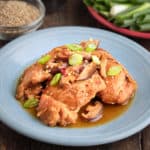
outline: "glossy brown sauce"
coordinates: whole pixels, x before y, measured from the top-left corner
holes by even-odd
[[[80,118],[78,118],[77,123],[72,125],[66,126],[69,128],[85,128],[95,126],[101,125],[111,121],[117,118],[125,112],[126,112],[131,105],[133,101],[133,99],[132,99],[127,103],[129,104],[123,105],[117,105],[103,104],[104,108],[103,106],[104,110],[103,108],[103,117],[99,120],[95,122],[91,122],[83,120]],[[34,108],[30,108],[32,109],[24,109],[33,116],[36,117],[36,109]]]
[[[103,104],[104,108],[103,106],[104,110],[103,108],[103,117],[99,120],[95,122],[84,121],[80,118],[78,118],[77,123],[69,126],[67,127],[74,128],[82,128],[96,126],[104,124],[113,120],[117,118],[125,112],[126,112],[131,105],[133,100],[131,100],[127,103],[129,104],[123,105],[117,105]]]

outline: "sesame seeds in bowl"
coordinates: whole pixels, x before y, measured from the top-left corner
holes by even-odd
[[[40,27],[43,22],[43,21],[45,14],[45,8],[43,4],[40,0],[31,0],[30,2],[26,1],[18,1],[20,0],[8,1],[10,0],[3,1],[4,0],[0,1],[0,39],[3,40],[10,40],[19,36],[20,35],[33,31]]]

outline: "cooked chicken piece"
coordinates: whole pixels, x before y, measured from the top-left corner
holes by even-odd
[[[51,49],[53,50],[48,53],[50,54],[52,59],[51,58],[50,62],[59,61],[60,61],[60,60],[64,62],[68,61],[69,56],[71,56],[73,54],[77,53],[82,55],[84,59],[90,60],[91,58],[91,54],[84,51],[72,51],[67,48],[67,46],[59,46],[61,47],[57,47],[53,49]]]
[[[94,122],[102,118],[103,114],[103,106],[101,102],[97,101],[95,101],[93,105],[93,102],[91,105],[91,103],[87,105],[87,106],[84,112],[81,113],[82,118],[86,119],[88,121]]]
[[[45,124],[49,125],[54,126],[58,125],[65,126],[69,124],[75,123],[78,116],[76,112],[67,108],[67,106],[63,103],[57,100],[53,99],[54,98],[48,95],[44,94],[41,97],[39,105],[37,109],[38,112],[37,115]]]
[[[103,78],[104,82],[105,80],[106,88],[102,91],[100,91],[97,95],[101,98],[103,102],[111,104],[126,104],[131,97],[132,97],[136,90],[137,86],[136,82],[135,81],[129,74],[123,65],[122,65],[114,59],[112,55],[105,51],[105,50],[98,48],[97,50],[92,53],[92,54],[97,56],[101,60],[100,69],[100,74]],[[107,76],[107,72],[111,66],[121,65],[120,66],[122,67],[122,71],[117,75],[111,76]]]
[[[60,82],[60,85],[64,85],[62,86],[70,84],[76,81],[78,77],[80,72],[81,72],[82,69],[83,71],[83,65],[77,65],[75,66],[69,66],[66,68],[61,69],[61,72],[63,75]]]
[[[53,74],[54,74],[61,71],[61,69],[63,69],[67,67],[68,66],[67,63],[63,62],[53,62],[49,61],[45,66],[45,69],[49,72]]]
[[[104,80],[106,84],[106,88],[102,91],[99,92],[98,95],[102,100],[103,102],[111,104],[126,104],[128,101],[133,95],[135,93],[136,87],[137,86],[135,81],[134,80],[125,69],[122,65],[115,61],[110,59],[110,61],[108,58],[106,68],[106,73],[110,67],[120,65],[122,68],[121,72],[117,75],[112,76],[108,76],[104,77]]]
[[[118,77],[113,77],[115,78],[110,77],[106,78],[106,89],[98,93],[98,95],[102,100],[103,102],[111,104],[117,104],[115,103],[122,104],[126,104],[131,97],[132,97],[134,92],[135,92],[136,86],[137,85],[133,82],[135,81],[131,82],[129,81],[124,74],[125,73],[121,73]]]
[[[24,99],[25,97],[25,91],[29,86],[38,84],[38,83],[42,82],[51,77],[49,73],[43,70],[43,66],[41,64],[35,63],[37,64],[34,64],[25,70],[20,80],[20,82],[17,88],[16,97],[18,99]]]
[[[92,52],[92,55],[95,55],[101,59],[102,57],[105,58],[109,59],[110,60],[115,60],[116,61],[110,53],[105,50],[101,48],[97,48],[96,50]]]
[[[25,97],[28,99],[35,97],[35,98],[39,98],[39,95],[42,91],[42,85],[41,84],[38,84],[34,85],[33,87],[33,85],[25,90],[24,93]]]
[[[92,77],[86,80],[82,81],[78,81],[66,86],[48,86],[44,92],[43,92],[47,97],[48,98],[52,100],[50,101],[54,100],[59,103],[60,103],[64,104],[58,107],[64,106],[68,110],[67,113],[69,113],[69,110],[72,114],[72,110],[78,117],[78,112],[82,106],[86,105],[92,98],[94,98],[97,92],[102,90],[105,88],[105,84],[97,72],[95,72]],[[49,115],[48,116],[47,111],[45,115],[49,118],[43,118],[45,119],[44,121],[42,116],[41,118],[40,112],[44,110],[42,108],[48,109],[41,105],[45,105],[44,102],[47,103],[47,100],[44,101],[43,99],[43,95],[42,94],[42,98],[40,101],[38,109],[38,115],[42,121],[46,122],[50,125],[62,124],[61,115],[59,112],[55,112],[58,110],[48,105],[47,106],[52,111],[49,111]],[[55,114],[59,114],[61,116],[56,116],[55,120],[55,123],[51,124],[51,119],[53,119],[49,116],[55,116]],[[66,124],[74,123],[76,120],[71,121],[71,120]],[[65,114],[65,110],[63,113]],[[44,115],[44,111],[42,114]],[[63,110],[63,108],[60,109]],[[59,108],[58,111],[60,110]]]
[[[51,58],[51,62],[52,60],[56,60],[67,61],[69,56],[73,54],[73,52],[68,49],[67,46],[59,46],[61,47],[57,47],[53,49],[51,49],[53,50],[48,53],[50,54],[52,59]]]

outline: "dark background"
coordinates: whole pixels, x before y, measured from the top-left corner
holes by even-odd
[[[142,131],[130,137],[120,141],[114,143],[96,146],[90,147],[72,147],[58,146],[50,144],[47,144],[33,140],[17,133],[14,131],[10,129],[2,123],[0,121],[0,150],[71,150],[69,149],[74,150],[80,149],[87,150],[137,150],[150,150],[150,126],[146,128]],[[58,26],[67,26],[71,25],[96,27],[99,28],[104,28],[95,20],[90,16],[86,8],[82,2],[82,0],[43,0],[47,10],[44,25],[40,28],[44,28]],[[132,39],[140,44],[148,50],[150,51],[150,40],[136,39],[132,38]],[[4,46],[8,42],[4,41],[0,41],[0,47]]]

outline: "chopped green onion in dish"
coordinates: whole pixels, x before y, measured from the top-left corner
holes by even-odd
[[[93,7],[95,10],[111,22],[118,26],[125,28],[127,28],[133,30],[145,32],[150,31],[150,27],[149,29],[150,23],[150,17],[149,19],[150,11],[150,0],[83,0],[86,5],[89,6]]]
[[[149,14],[145,15],[144,20],[143,18],[143,23],[150,23],[150,11]]]
[[[78,65],[82,64],[83,60],[83,59],[82,55],[78,54],[74,54],[70,56],[69,59],[69,65],[75,66],[73,65]]]
[[[107,72],[107,76],[115,76],[119,74],[122,70],[122,67],[118,65],[116,66],[114,66],[110,67],[108,71]]]
[[[93,52],[97,47],[95,44],[91,43],[92,44],[88,44],[85,50],[87,51],[85,52]]]
[[[145,24],[139,25],[140,31],[145,31],[149,30],[150,32],[150,23]]]
[[[50,55],[48,55],[48,54],[43,56],[38,60],[38,64],[39,63],[43,65],[47,63],[50,59],[51,58]]]
[[[39,102],[39,100],[34,98],[29,98],[31,99],[26,100],[24,104],[23,105],[24,108],[32,108],[37,106]]]
[[[56,86],[59,82],[61,78],[62,74],[61,76],[61,73],[57,73],[57,75],[56,73],[50,82],[51,87],[52,86]]]
[[[99,58],[97,56],[93,55],[92,57],[92,61],[96,64],[99,65],[101,62]]]
[[[83,47],[81,45],[77,44],[68,44],[66,45],[67,47],[68,48],[72,51],[82,51],[83,49]]]
[[[135,14],[145,10],[146,9],[150,8],[150,3],[144,3],[143,5],[130,7],[130,8],[125,11],[121,13],[116,16],[116,19],[120,20],[120,21],[134,16],[132,15],[136,15]]]

